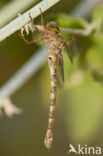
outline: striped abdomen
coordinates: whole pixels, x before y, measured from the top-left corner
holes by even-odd
[[[57,63],[57,57],[54,55],[50,55],[48,59],[48,62],[50,70],[50,74],[51,86],[50,101],[49,116],[48,125],[46,135],[44,142],[45,145],[49,150],[53,141],[53,131],[55,116],[56,100],[56,79]]]

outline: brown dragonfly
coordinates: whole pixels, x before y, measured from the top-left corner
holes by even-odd
[[[35,40],[28,41],[21,33],[20,36],[27,44],[32,44],[42,40],[44,40],[46,44],[48,51],[48,63],[50,71],[50,78],[51,84],[50,99],[49,116],[47,130],[46,135],[44,141],[45,146],[49,149],[50,149],[53,141],[53,130],[55,117],[56,99],[57,89],[57,85],[60,84],[60,82],[64,82],[64,77],[63,62],[62,51],[63,49],[66,45],[66,43],[60,33],[60,31],[57,22],[53,21],[49,22],[46,24],[44,22],[41,9],[40,8],[41,18],[41,22],[43,29],[43,31],[39,29],[39,28],[34,25],[32,17],[29,15],[30,16],[30,20],[33,28],[41,34],[40,38],[39,38]],[[59,80],[59,83],[58,82]]]

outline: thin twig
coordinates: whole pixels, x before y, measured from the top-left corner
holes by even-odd
[[[91,35],[91,33],[95,28],[94,22],[93,24],[88,24],[86,28],[84,29],[79,29],[67,28],[61,27],[59,28],[61,32],[72,34],[79,34],[83,36],[88,36],[90,33]],[[41,30],[43,30],[43,27],[40,25],[34,25],[37,27]],[[31,25],[30,23],[29,26],[32,31],[36,31],[35,30]]]
[[[43,13],[45,11],[54,5],[61,0],[44,0],[38,4],[26,12],[22,15],[18,17],[7,25],[0,30],[0,41],[4,40],[6,38],[15,32],[20,29],[27,23],[30,21],[29,14],[30,13],[32,17],[32,18],[36,18],[39,14],[40,16],[40,7]]]

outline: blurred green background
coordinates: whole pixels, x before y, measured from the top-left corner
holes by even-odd
[[[87,144],[91,146],[103,146],[103,137],[102,133],[103,129],[103,97],[102,76],[101,78],[101,82],[95,80],[95,76],[92,74],[96,74],[86,69],[81,67],[80,64],[85,64],[85,60],[83,60],[82,53],[80,57],[71,64],[70,61],[64,53],[64,60],[65,82],[64,88],[58,91],[55,126],[54,131],[54,141],[51,150],[49,151],[45,148],[43,143],[46,131],[48,120],[49,98],[50,86],[49,75],[49,71],[47,63],[24,85],[14,94],[12,95],[11,99],[16,106],[20,107],[23,111],[21,115],[16,115],[11,119],[5,115],[0,118],[0,156],[32,156],[36,155],[41,156],[51,156],[55,155],[64,156],[68,155],[69,145],[70,144],[77,146],[79,144],[83,145]],[[26,45],[23,40],[20,39],[16,32],[5,40],[0,43],[0,84],[1,86],[23,65],[33,54],[39,46],[37,45]],[[103,38],[102,34],[98,34],[95,38],[91,37],[87,40],[90,44],[92,41],[92,46],[91,46],[85,50],[87,54],[86,57],[88,59],[89,65],[91,69],[103,68]],[[59,12],[64,13],[68,13],[80,2],[76,0],[64,0],[52,7],[49,11],[44,13],[44,17],[46,21],[46,15],[48,12],[48,16]],[[2,8],[11,2],[11,0],[0,1],[0,7]],[[39,23],[40,19],[39,16],[36,20],[37,23]],[[24,10],[31,8],[35,3]],[[82,63],[78,63],[82,57]]]

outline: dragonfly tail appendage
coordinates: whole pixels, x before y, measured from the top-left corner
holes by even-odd
[[[48,126],[45,139],[44,142],[45,145],[49,150],[51,146],[53,141],[53,131],[55,116],[56,100],[56,84],[57,86],[56,81],[56,77],[57,65],[57,61],[56,56],[49,56],[48,62],[50,70],[51,87],[50,102],[49,117]]]

